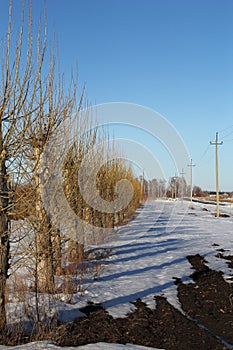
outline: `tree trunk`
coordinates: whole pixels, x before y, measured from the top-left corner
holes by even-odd
[[[77,242],[73,240],[69,240],[68,245],[68,260],[69,262],[80,263],[84,258],[84,245]]]
[[[52,240],[53,252],[53,256],[54,274],[58,276],[62,274],[62,255],[61,246],[62,246],[60,230],[58,228],[53,235]]]
[[[37,223],[36,228],[36,243],[37,275],[36,273],[38,279],[37,283],[39,291],[49,292],[50,293],[54,292],[54,277],[53,258],[52,235],[52,227],[51,222],[44,208],[41,196],[40,181],[38,170],[35,173],[36,199],[36,219]],[[40,151],[39,147],[34,147],[34,151],[35,161],[37,165],[39,163],[39,159]]]
[[[10,249],[9,236],[9,219],[7,215],[7,212],[9,204],[9,195],[7,179],[7,174],[5,162],[6,160],[2,158],[0,162],[0,207],[1,205],[0,212],[0,331],[5,335],[6,325],[6,318],[5,301],[6,281],[7,283],[9,264],[9,253]]]

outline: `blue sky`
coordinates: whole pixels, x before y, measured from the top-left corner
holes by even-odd
[[[233,164],[231,157],[233,144],[233,0],[81,0],[47,0],[47,14],[48,30],[52,34],[54,30],[57,34],[60,54],[61,69],[68,76],[72,68],[78,63],[80,87],[86,82],[86,88],[88,99],[92,104],[123,101],[145,106],[158,112],[173,124],[183,139],[196,166],[194,170],[194,183],[205,189],[215,189],[214,146],[208,147],[209,141],[214,141],[216,131],[219,131],[219,139],[224,141],[223,146],[219,147],[220,190],[233,190]],[[35,16],[42,12],[43,0],[35,0],[33,6]],[[6,1],[0,14],[1,21],[6,15]],[[184,163],[184,169],[188,177],[189,170]],[[147,147],[151,149],[152,145],[147,140]],[[170,176],[174,175],[172,169]]]

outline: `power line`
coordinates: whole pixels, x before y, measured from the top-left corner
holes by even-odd
[[[204,151],[202,155],[198,161],[197,164],[198,166],[199,164],[203,159],[209,150],[210,149],[210,145],[208,145],[206,149]]]
[[[232,128],[233,128],[233,125],[231,125],[219,131],[219,133],[222,133]]]
[[[222,137],[222,139],[224,139],[229,136],[233,134],[233,129],[231,132]]]
[[[233,139],[231,139],[225,140],[224,138],[224,142],[229,142],[233,141]]]

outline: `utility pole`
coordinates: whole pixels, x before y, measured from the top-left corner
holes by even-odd
[[[218,145],[222,145],[223,144],[222,140],[221,142],[218,142],[218,132],[216,132],[216,137],[215,142],[210,142],[211,145],[215,145],[216,146],[215,150],[216,160],[216,217],[219,217],[220,212],[219,207],[219,189],[218,172]]]
[[[182,202],[183,204],[184,192],[184,177],[185,174],[184,171],[183,167],[181,172],[182,173],[180,173],[182,177],[181,178],[181,196]]]
[[[192,208],[192,194],[193,190],[192,186],[193,188],[192,181],[192,170],[195,165],[194,163],[193,165],[192,158],[189,165],[188,163],[188,167],[190,167],[190,208]]]

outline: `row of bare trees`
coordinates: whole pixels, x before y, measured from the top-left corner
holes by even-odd
[[[72,76],[68,87],[59,70],[55,50],[47,49],[46,25],[38,24],[36,36],[33,31],[34,24],[32,20],[32,3],[26,15],[22,0],[21,24],[17,31],[13,25],[13,6],[10,0],[8,26],[2,53],[1,70],[0,103],[0,329],[2,335],[6,334],[7,321],[6,316],[6,290],[8,278],[14,274],[15,269],[27,266],[29,270],[33,270],[35,297],[41,292],[53,293],[55,289],[54,275],[62,273],[63,246],[67,241],[59,227],[55,226],[44,206],[41,190],[40,160],[47,143],[57,131],[62,122],[68,119],[75,114],[78,118],[80,110],[83,106],[84,91],[78,97],[77,88],[77,79]],[[96,183],[97,191],[102,199],[110,203],[116,199],[117,195],[116,191],[117,183],[122,179],[126,179],[131,183],[133,190],[133,196],[129,204],[119,210],[107,212],[94,208],[83,198],[78,177],[81,164],[84,157],[101,139],[106,138],[106,132],[91,127],[91,117],[80,120],[79,126],[82,131],[77,136],[66,155],[62,170],[63,174],[63,189],[70,206],[78,217],[94,227],[111,228],[122,223],[126,218],[133,214],[136,208],[140,205],[141,197],[141,189],[139,181],[135,178],[132,168],[120,157],[111,145],[103,148],[100,159],[100,167],[97,174]],[[60,155],[55,153],[54,160]],[[37,309],[38,321],[40,315]],[[81,242],[79,247],[83,248]]]
[[[165,179],[158,179],[154,178],[149,180],[148,181],[144,179],[143,183],[143,188],[144,196],[149,199],[166,198],[182,198],[190,196],[190,185],[188,185],[185,178],[181,176],[174,176],[169,179],[167,185]],[[193,188],[193,196],[202,196],[203,194],[202,189],[198,186],[194,185]]]
[[[165,183],[167,182],[163,179],[158,179],[154,178],[148,181],[144,180],[144,193],[146,197],[151,199],[162,198],[182,198],[189,195],[190,191],[189,187],[184,177],[172,176],[169,180],[168,184]]]

